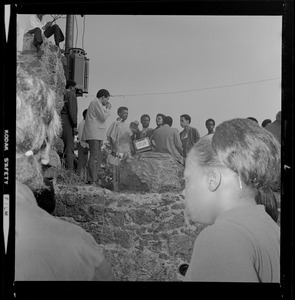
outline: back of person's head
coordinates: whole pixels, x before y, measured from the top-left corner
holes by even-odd
[[[66,89],[68,89],[70,87],[75,87],[76,86],[76,82],[72,80],[67,80],[66,83]]]
[[[123,112],[121,111],[127,110],[128,112],[128,108],[124,106],[122,106],[118,108],[117,111],[117,115],[119,115]]]
[[[41,160],[49,151],[53,139],[59,135],[61,128],[61,122],[56,110],[55,103],[55,95],[53,91],[47,87],[43,81],[35,75],[34,70],[24,70],[21,66],[17,66],[17,93],[16,116],[16,180],[27,185],[32,189],[44,188],[41,164]]]
[[[213,124],[213,126],[215,126],[215,122],[214,119],[210,118],[206,120],[205,125],[206,125],[210,122],[214,123]]]
[[[203,169],[209,169],[213,167],[225,167],[237,173],[242,183],[242,190],[249,191],[254,194],[256,203],[264,205],[268,214],[276,221],[278,217],[277,204],[275,195],[280,191],[281,177],[280,178],[281,168],[281,164],[280,145],[271,133],[262,128],[255,122],[245,119],[233,119],[220,124],[213,135],[206,136],[200,140],[192,149],[192,154]]]
[[[191,122],[191,117],[187,114],[183,114],[179,117],[183,117],[185,120],[189,121],[189,125]]]
[[[110,97],[110,93],[105,89],[101,89],[97,92],[96,96],[98,99],[103,97],[108,98],[106,97]]]
[[[163,120],[163,124],[166,124],[170,126],[171,127],[173,123],[173,121],[172,117],[168,116],[165,116]]]
[[[279,111],[276,115],[276,121],[280,123],[281,123],[281,111]]]
[[[86,118],[86,116],[88,109],[85,109],[82,114],[84,119]]]
[[[248,117],[247,119],[251,120],[257,123],[258,123],[258,120],[256,118],[252,117]]]
[[[150,116],[147,114],[143,114],[140,119],[141,123],[142,122],[144,118],[149,118],[150,121]]]
[[[272,119],[265,119],[261,124],[262,127],[264,127],[273,121],[270,120]]]

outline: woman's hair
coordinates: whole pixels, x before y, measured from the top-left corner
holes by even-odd
[[[201,139],[193,148],[194,153],[197,157],[198,162],[204,169],[212,167],[218,167],[225,166],[229,169],[237,173],[244,185],[254,193],[255,197],[256,203],[264,205],[268,214],[277,222],[278,217],[277,204],[276,199],[279,195],[281,183],[281,164],[280,145],[270,132],[268,132],[258,124],[248,119],[233,119],[222,123],[217,127],[215,133]]]
[[[55,105],[55,93],[47,87],[43,81],[36,76],[33,70],[29,69],[24,70],[20,65],[17,68],[17,94],[16,117],[16,179],[34,189],[43,187],[43,180],[40,160],[37,160],[37,156],[45,148],[50,146],[54,138],[59,135],[61,128],[60,118],[57,113]]]

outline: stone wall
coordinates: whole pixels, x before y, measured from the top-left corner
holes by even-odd
[[[37,56],[36,48],[30,44],[24,51],[17,54],[17,63],[23,65],[24,69],[33,69],[38,76],[40,78],[46,83],[48,87],[52,89],[55,93],[56,97],[56,107],[58,112],[60,112],[63,106],[63,98],[65,89],[66,81],[64,70],[64,66],[66,63],[66,58],[54,44],[46,38],[44,38],[44,42],[42,43],[41,48],[44,52],[40,59]],[[27,49],[29,46],[30,50]]]
[[[64,220],[77,224],[89,232],[102,247],[117,279],[123,281],[181,281],[183,277],[178,270],[179,266],[184,263],[189,263],[196,237],[205,225],[194,225],[190,223],[185,213],[183,196],[177,192],[157,193],[118,193],[97,187],[85,186],[67,186],[59,184],[56,187],[57,206],[54,214]]]

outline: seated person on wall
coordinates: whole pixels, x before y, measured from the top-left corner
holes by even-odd
[[[179,163],[184,164],[183,152],[182,143],[180,139],[179,131],[175,128],[172,128],[173,119],[169,116],[165,116],[164,119],[163,126],[162,126],[153,132],[153,134],[151,138],[151,142],[153,146],[153,152],[167,153],[171,154]]]
[[[47,38],[52,37],[50,36],[54,35],[55,44],[59,49],[59,43],[63,41],[64,41],[64,37],[63,33],[60,28],[57,24],[52,24],[52,22],[47,22],[46,24],[43,20],[43,18],[44,14],[38,14],[34,15],[31,15],[27,23],[25,33],[34,34],[33,44],[37,49],[37,55],[40,59],[43,53],[40,48],[43,42],[43,38],[42,35],[43,35]]]
[[[33,193],[46,187],[43,180],[41,164],[46,165],[49,161],[49,152],[52,142],[61,130],[61,122],[55,107],[55,94],[47,88],[44,82],[36,76],[32,70],[25,70],[18,66],[17,71],[16,151],[16,199],[15,254],[15,281],[67,281],[114,280],[110,265],[106,260],[100,247],[95,241],[93,237],[79,226],[61,220],[51,215],[38,206]]]

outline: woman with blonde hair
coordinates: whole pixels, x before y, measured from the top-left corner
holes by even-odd
[[[37,205],[33,192],[45,188],[40,165],[49,163],[49,152],[52,141],[59,133],[61,128],[60,120],[55,107],[55,94],[34,74],[33,70],[25,70],[19,65],[17,71],[17,101],[16,124],[16,200],[15,277],[15,281],[42,281],[79,280],[83,281],[90,280],[114,280],[109,263],[105,260],[102,250],[91,235],[78,226],[61,220],[51,215]]]

